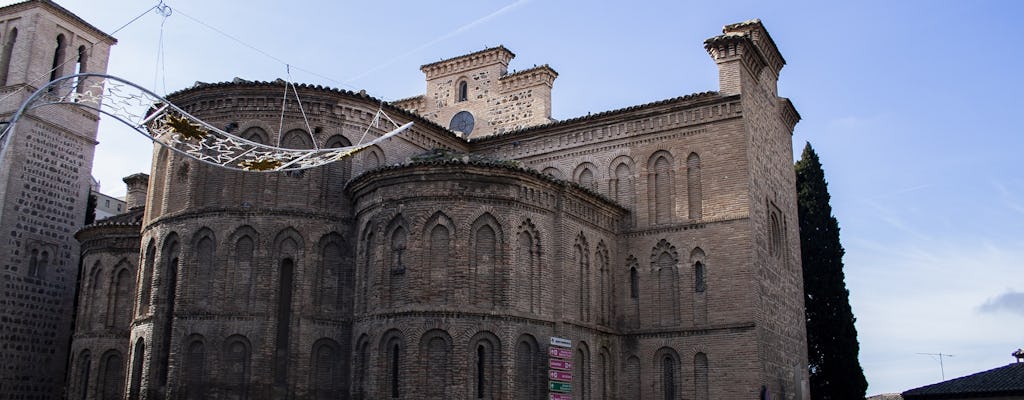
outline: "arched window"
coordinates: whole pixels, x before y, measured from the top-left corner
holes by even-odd
[[[289,131],[282,136],[280,146],[289,149],[309,149],[313,148],[312,140],[310,134],[300,129],[296,129]]]
[[[139,338],[136,342],[132,354],[131,378],[129,386],[129,398],[135,399],[139,398],[143,373],[145,357],[145,346],[143,338]]]
[[[635,211],[636,197],[635,180],[631,167],[632,161],[624,157],[624,161],[617,164],[614,170],[614,178],[611,193],[616,201],[631,212],[627,218],[630,224],[635,224]]]
[[[54,53],[52,67],[50,77],[50,82],[63,75],[62,68],[64,61],[66,49],[66,40],[63,34],[59,34],[56,38],[56,46]],[[49,90],[53,90],[52,86]]]
[[[10,68],[11,58],[18,34],[17,28],[12,28],[8,34],[2,48],[0,51],[0,86],[4,86],[7,85]]]
[[[595,178],[594,173],[591,168],[585,167],[580,171],[577,183],[582,186],[592,190],[596,190],[597,186]]]
[[[447,220],[446,216],[439,214],[436,217],[439,223],[433,226],[429,235],[429,253],[426,258],[428,271],[427,271],[431,288],[442,288],[449,287],[448,278],[448,269],[451,262],[450,257],[450,233],[448,228],[441,223]],[[449,300],[449,290],[444,290],[428,289],[426,294],[431,301],[436,303],[447,304]]]
[[[635,299],[639,299],[639,275],[636,267],[630,267],[630,298]]]
[[[103,273],[103,267],[98,260],[93,266],[88,283],[88,292],[83,294],[82,299],[87,303],[82,306],[87,310],[85,315],[89,320],[84,322],[83,326],[88,326],[97,331],[103,328],[105,318],[110,315],[104,308],[105,300],[107,300],[105,296],[106,292],[102,287],[103,281],[102,277]]]
[[[109,399],[123,399],[124,371],[123,359],[121,353],[116,350],[110,350],[102,356],[100,369],[101,373],[100,381],[101,387],[98,388],[99,398],[104,400]]]
[[[471,287],[471,298],[475,299],[478,306],[485,308],[493,308],[498,305],[501,295],[499,291],[501,274],[499,270],[498,235],[494,227],[497,223],[490,214],[483,214],[474,224],[474,236],[472,246],[471,264],[474,277],[474,283]]]
[[[324,239],[321,249],[318,284],[317,297],[317,304],[321,312],[333,314],[342,311],[344,299],[343,293],[345,282],[345,271],[351,271],[344,265],[345,261],[343,243],[340,235],[333,234]]]
[[[311,379],[313,386],[314,398],[323,400],[340,398],[341,393],[340,390],[343,385],[341,371],[341,365],[342,355],[340,352],[340,346],[333,340],[325,338],[319,340],[314,344],[311,352],[312,358],[311,363],[313,367]]]
[[[556,179],[564,179],[564,173],[560,170],[554,167],[548,167],[544,169],[543,168],[542,173]]]
[[[677,399],[676,377],[677,373],[675,366],[675,362],[672,357],[668,355],[664,355],[662,358],[663,394],[665,400],[673,400]]]
[[[211,302],[215,300],[214,290],[213,286],[217,275],[215,261],[215,245],[212,236],[212,231],[204,228],[198,235],[200,239],[195,243],[196,258],[195,275],[198,279],[193,285],[193,300],[200,309],[209,309],[214,306]]]
[[[770,241],[770,255],[774,257],[778,257],[782,254],[781,249],[783,245],[782,240],[781,228],[778,216],[775,212],[770,212],[770,219],[769,235]]]
[[[191,400],[196,399],[196,400],[205,398],[206,392],[206,356],[205,345],[201,336],[195,335],[189,339],[186,345],[185,353],[184,368],[182,368],[184,379],[185,398]]]
[[[577,265],[577,278],[578,292],[577,304],[578,318],[583,321],[590,321],[590,272],[589,247],[585,237],[581,231],[577,237],[574,249],[575,261]]]
[[[75,74],[79,74],[86,73],[87,71],[88,52],[86,47],[83,45],[79,47],[77,53],[78,53],[76,66],[75,67]],[[79,94],[86,90],[86,85],[84,80],[79,80],[76,84],[76,90]]]
[[[544,373],[546,369],[545,358],[541,356],[537,342],[534,337],[528,334],[524,334],[520,338],[515,352],[514,391],[516,400],[530,400],[542,398],[548,376]]]
[[[611,283],[608,259],[609,253],[607,248],[603,241],[600,241],[595,252],[595,264],[598,270],[599,289],[597,293],[599,310],[598,315],[599,322],[603,324],[609,324],[612,312],[610,300],[612,296],[611,291]]]
[[[179,252],[180,246],[176,234],[171,234],[166,239],[162,250],[161,269],[162,281],[165,285],[165,296],[167,307],[161,322],[162,342],[158,352],[159,356],[157,365],[159,370],[157,385],[162,386],[166,385],[169,371],[169,356],[171,351],[172,324],[176,306],[179,259]]]
[[[373,270],[375,263],[376,245],[374,241],[375,237],[371,223],[367,225],[364,230],[363,239],[360,244],[363,246],[363,258],[362,271],[360,272],[356,282],[357,288],[356,302],[357,306],[357,312],[361,313],[366,311],[368,299],[370,295],[368,292],[374,275]]]
[[[666,153],[657,153],[651,164],[649,181],[652,195],[651,203],[653,207],[653,223],[658,224],[662,224],[671,222],[674,208],[672,168],[672,164],[670,159]]]
[[[384,361],[384,367],[385,369],[381,375],[384,379],[380,381],[383,385],[382,391],[389,398],[401,398],[402,388],[402,374],[403,368],[402,353],[404,349],[404,341],[400,331],[394,329],[385,333],[382,338],[381,345],[380,354]]]
[[[254,239],[248,235],[243,235],[235,242],[234,253],[235,269],[234,278],[229,286],[233,294],[228,300],[236,311],[243,311],[248,306],[251,294],[252,279],[255,268],[254,262],[255,256],[255,246]]]
[[[573,390],[574,394],[579,394],[580,399],[590,399],[590,374],[589,351],[585,343],[580,343],[575,352],[573,363]]]
[[[658,320],[661,324],[671,326],[679,324],[680,320],[680,312],[678,262],[678,254],[675,247],[670,244],[662,238],[652,251],[652,264],[657,276],[657,284],[656,303],[662,314]]]
[[[472,358],[470,366],[471,370],[471,399],[494,399],[500,391],[498,387],[500,383],[499,378],[500,368],[499,355],[500,349],[498,338],[489,332],[482,332],[470,340]]]
[[[265,131],[261,128],[257,127],[250,127],[243,132],[240,137],[249,141],[261,144],[267,144],[267,135]]]
[[[518,227],[516,255],[517,267],[514,271],[515,286],[520,291],[515,297],[519,304],[519,309],[535,313],[540,311],[542,300],[542,270],[540,266],[540,249],[539,234],[531,220],[527,219]]]
[[[50,254],[48,250],[44,249],[32,249],[30,253],[28,272],[29,277],[40,279],[45,279],[50,260]]]
[[[397,306],[403,304],[406,298],[406,276],[405,253],[409,235],[404,222],[401,217],[397,217],[392,223],[392,227],[389,227],[390,231],[389,244],[389,253],[384,273],[388,280],[388,289],[386,294],[388,302],[391,306]]]
[[[89,384],[91,369],[91,355],[88,350],[84,350],[79,356],[78,369],[78,391],[79,393],[78,398],[84,400],[88,399],[89,388]]]
[[[641,389],[642,391],[641,378],[641,367],[639,358],[634,355],[627,358],[624,372],[627,374],[625,384],[626,384],[625,393],[634,395],[634,398],[641,398],[642,396]]]
[[[695,284],[694,282],[696,292],[705,292],[706,288],[705,269],[703,263],[699,261],[694,263],[694,274]]]
[[[451,338],[446,332],[439,330],[432,330],[423,335],[420,346],[420,352],[423,358],[422,362],[425,367],[423,386],[425,393],[425,398],[436,399],[442,399],[454,397],[455,393],[449,393],[449,388],[452,384],[451,379]]]
[[[223,351],[223,360],[225,371],[223,372],[226,398],[243,399],[247,397],[249,388],[251,347],[250,343],[246,337],[239,335],[229,336],[225,341]]]
[[[134,277],[131,271],[131,267],[125,260],[114,269],[118,271],[113,283],[110,317],[107,324],[120,331],[127,329],[131,321],[131,298],[133,290]]]
[[[293,283],[294,261],[290,258],[283,258],[280,263],[280,275],[278,289],[278,295],[276,319],[277,325],[275,344],[275,356],[274,383],[281,385],[286,385],[288,377],[288,355],[290,335],[291,308],[292,302]]]
[[[468,100],[468,82],[462,79],[457,86],[457,97],[456,102],[460,102]]]
[[[365,334],[358,341],[356,346],[353,373],[353,398],[357,400],[362,400],[366,398],[367,392],[367,378],[369,366],[369,340]]]
[[[694,360],[694,380],[695,384],[696,400],[709,400],[709,378],[708,374],[709,370],[708,361],[707,357],[705,353],[696,353]]]
[[[141,278],[138,283],[139,300],[138,315],[144,315],[148,314],[150,310],[151,300],[152,276],[155,262],[155,257],[156,249],[154,240],[151,239],[145,251],[143,267]]]
[[[610,352],[606,347],[602,347],[597,357],[598,365],[597,367],[600,380],[596,386],[597,393],[594,397],[597,399],[606,399],[614,397],[614,392],[613,385],[615,381],[614,372],[611,363],[611,357]]]
[[[687,159],[687,185],[688,199],[689,219],[699,219],[702,215],[702,200],[701,177],[701,164],[700,157],[695,153],[691,153]]]

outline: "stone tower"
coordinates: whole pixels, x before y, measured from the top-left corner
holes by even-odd
[[[466,137],[478,138],[512,131],[553,122],[551,115],[551,89],[558,74],[547,65],[535,66],[525,70],[508,73],[508,64],[516,56],[502,45],[480,51],[424,65],[420,68],[426,78],[426,94],[397,101],[394,105],[411,110]]]
[[[4,238],[0,243],[0,280],[4,281],[0,295],[0,394],[0,399],[57,399],[62,392],[79,258],[79,247],[73,236],[83,225],[97,130],[98,113],[77,108],[46,107],[23,116],[7,142],[0,168],[0,228]],[[51,1],[31,0],[0,8],[0,118],[7,120],[33,92],[54,78],[78,72],[105,72],[110,48],[117,41]]]

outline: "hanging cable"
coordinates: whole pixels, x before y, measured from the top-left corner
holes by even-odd
[[[308,118],[305,112],[298,92],[295,84],[293,83],[291,74],[290,73],[290,66],[286,64],[286,72],[288,79],[285,85],[290,85],[294,93],[301,114],[308,134],[312,142],[315,149],[319,150],[319,148],[316,139],[313,134],[313,132],[309,124]]]
[[[160,29],[157,50],[157,56],[154,77],[154,90],[157,88],[158,76],[162,77],[162,92],[165,96],[167,94],[166,83],[166,71],[165,64],[166,62],[164,50],[164,27],[167,20],[173,13],[172,9],[161,1],[158,5],[153,8],[163,17],[160,25]]]
[[[283,124],[285,115],[286,105],[288,94],[288,86],[287,82],[285,82],[279,123],[278,138],[277,143],[277,147],[281,147],[283,138]]]

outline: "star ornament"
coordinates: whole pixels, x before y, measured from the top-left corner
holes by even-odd
[[[247,160],[239,163],[239,167],[248,171],[266,171],[273,170],[281,166],[283,164],[280,160],[268,158],[259,158],[261,159]]]
[[[191,123],[187,118],[174,116],[168,113],[165,119],[165,123],[169,126],[182,137],[189,140],[196,139],[201,139],[208,135],[208,131],[197,125]]]

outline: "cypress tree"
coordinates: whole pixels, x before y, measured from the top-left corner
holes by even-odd
[[[849,303],[849,293],[845,284],[842,259],[844,250],[840,242],[838,222],[832,213],[827,185],[819,158],[808,142],[800,160],[795,164],[802,261],[811,398],[817,400],[864,399],[867,388],[867,383],[858,359],[859,347],[855,325],[855,318]]]

